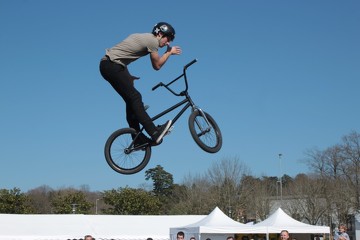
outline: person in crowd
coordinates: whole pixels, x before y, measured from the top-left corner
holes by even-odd
[[[282,230],[280,233],[280,240],[289,240],[289,232],[286,230]]]
[[[334,240],[350,240],[349,235],[346,233],[347,229],[346,225],[344,224],[340,224],[338,230],[339,231],[335,230],[334,235]]]
[[[195,240],[197,239],[193,236],[189,238],[191,239],[189,240]]]
[[[184,240],[185,239],[185,235],[184,232],[180,231],[177,233],[177,238],[176,236],[177,240]]]
[[[94,238],[90,235],[85,235],[84,240],[94,240]]]
[[[229,236],[228,235],[227,240],[234,240],[234,237],[233,236]]]

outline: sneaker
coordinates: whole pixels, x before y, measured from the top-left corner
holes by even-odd
[[[170,120],[169,119],[166,123],[158,127],[157,128],[157,129],[153,135],[152,136],[152,140],[157,144],[159,144],[164,136],[165,136],[169,129],[171,125],[172,121]]]

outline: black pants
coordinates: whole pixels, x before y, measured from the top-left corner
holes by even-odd
[[[138,131],[141,129],[139,123],[144,126],[147,133],[151,136],[156,130],[156,128],[150,117],[145,110],[144,105],[142,101],[142,97],[139,91],[134,87],[133,78],[129,72],[127,68],[119,64],[113,62],[106,58],[103,58],[100,63],[100,72],[104,79],[108,81],[111,85],[123,99],[126,104],[126,118],[128,123],[130,127]]]

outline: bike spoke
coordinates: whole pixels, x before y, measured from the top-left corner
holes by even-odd
[[[195,119],[196,126],[195,129],[197,133],[197,135],[201,140],[203,142],[210,147],[213,147],[217,145],[216,133],[212,127],[208,125],[208,124],[205,118],[200,115],[198,115]]]
[[[115,140],[111,148],[111,153],[114,163],[122,168],[127,169],[132,169],[137,166],[141,163],[144,157],[144,152],[140,150],[132,150],[128,148],[128,147],[132,141],[131,134],[128,134],[128,136],[120,138],[115,139]]]

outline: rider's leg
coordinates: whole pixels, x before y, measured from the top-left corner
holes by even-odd
[[[133,113],[132,108],[130,105],[131,104],[126,104],[126,118],[128,123],[130,127],[134,129],[138,132],[140,131],[140,124],[136,117],[137,116]]]
[[[135,128],[138,127],[138,121],[142,124],[147,132],[155,143],[160,143],[162,139],[167,132],[171,124],[171,120],[166,122],[165,124],[158,127],[153,130],[149,131],[150,127],[156,127],[155,126],[145,109],[144,105],[142,101],[142,97],[140,93],[132,86],[132,88],[128,88],[127,96],[129,96],[131,101],[125,100],[127,104],[129,112],[127,112],[127,117],[130,127],[132,124]],[[136,118],[132,117],[135,115]]]
[[[149,134],[153,134],[156,130],[155,126],[146,112],[143,105],[142,101],[142,97],[140,93],[136,90],[133,84],[133,79],[129,73],[127,68],[121,65],[112,62],[108,60],[109,61],[101,61],[100,66],[100,70],[103,76],[112,86],[123,99],[125,101],[126,105],[127,120],[130,127],[134,127],[135,125],[132,120],[132,114],[134,114],[138,121],[143,125],[145,129]]]
[[[156,128],[150,117],[145,110],[142,100],[141,94],[135,88],[133,82],[133,78],[129,73],[127,68],[118,64],[114,63],[109,60],[103,60],[100,64],[100,71],[102,75],[112,86],[124,100],[126,103],[127,109],[127,119],[129,124],[135,126],[135,122],[132,121],[131,112],[136,116],[137,121],[141,123],[144,127],[147,133],[151,136],[154,141],[159,142],[167,131],[172,121],[168,121],[164,126],[163,124],[160,128]]]

